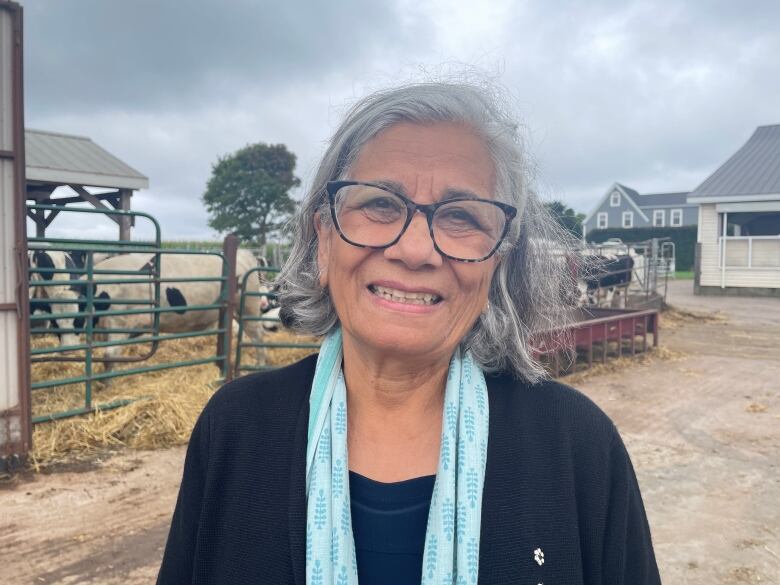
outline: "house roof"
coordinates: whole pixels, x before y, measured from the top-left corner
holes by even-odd
[[[122,189],[140,189],[149,187],[148,178],[86,137],[26,129],[25,140],[26,176],[27,180],[62,185],[71,184]]]
[[[692,199],[697,198],[732,198],[736,199],[758,196],[776,195],[780,197],[780,125],[759,126],[747,142],[688,196]]]
[[[628,187],[620,183],[616,183],[616,186],[620,187],[620,188],[624,193],[630,197],[635,200],[639,197],[639,193],[635,190]]]
[[[635,198],[636,203],[641,207],[646,206],[663,206],[682,205],[686,204],[686,199],[688,195],[688,192],[674,192],[670,193],[642,194]]]

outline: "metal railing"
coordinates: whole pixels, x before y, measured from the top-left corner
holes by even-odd
[[[320,343],[300,342],[272,342],[252,340],[246,342],[245,337],[247,327],[262,327],[262,323],[280,323],[280,319],[275,317],[267,317],[261,314],[257,315],[250,314],[247,308],[247,300],[254,297],[265,297],[272,302],[276,300],[277,295],[266,286],[262,286],[260,291],[249,290],[249,284],[253,278],[260,277],[260,282],[269,283],[273,278],[262,278],[263,274],[276,274],[281,270],[277,267],[258,267],[246,272],[241,280],[240,287],[240,299],[237,314],[239,325],[234,364],[235,362],[235,375],[257,371],[261,371],[272,368],[267,363],[251,365],[244,364],[244,359],[245,350],[252,349],[262,354],[263,360],[267,362],[267,349],[319,349]],[[266,332],[259,333],[265,337]]]
[[[780,235],[775,236],[719,236],[719,243],[720,250],[719,259],[719,268],[766,269],[775,269],[780,268]]]

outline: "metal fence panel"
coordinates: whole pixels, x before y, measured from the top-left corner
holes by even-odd
[[[148,219],[155,227],[155,239],[150,242],[124,241],[99,242],[64,238],[29,238],[31,247],[47,251],[78,252],[85,254],[85,266],[65,269],[33,266],[29,268],[29,283],[32,289],[48,290],[75,286],[82,294],[65,298],[49,297],[31,300],[31,306],[47,304],[66,305],[55,315],[37,315],[30,318],[34,324],[43,324],[49,320],[83,319],[83,325],[59,328],[57,332],[84,334],[77,344],[33,349],[32,361],[84,362],[84,375],[35,381],[31,386],[33,391],[45,391],[50,388],[79,384],[84,384],[83,406],[61,411],[38,414],[32,419],[35,423],[119,407],[131,403],[132,399],[101,403],[93,401],[93,386],[95,382],[168,369],[211,363],[218,365],[224,380],[230,378],[230,328],[233,315],[230,300],[231,283],[234,279],[236,238],[230,235],[227,241],[231,241],[232,257],[227,259],[224,252],[185,250],[162,248],[159,224],[149,214],[133,211],[63,207],[59,211],[76,214],[113,214]],[[217,326],[199,330],[168,333],[160,333],[160,320],[163,315],[181,312],[181,307],[161,305],[161,285],[173,285],[182,283],[193,285],[219,283],[219,294],[213,303],[186,304],[186,311],[190,314],[206,311],[216,312]],[[99,363],[110,364],[146,361],[155,354],[161,341],[218,335],[215,354],[206,358],[182,360],[101,372],[94,367]],[[163,276],[162,269],[165,262],[180,256],[215,258],[218,275]],[[151,258],[139,269],[113,268],[109,259],[95,267],[94,254],[111,252],[121,258],[124,252],[144,252]],[[114,300],[109,308],[104,307],[100,298],[95,296],[97,288],[113,285],[133,287],[127,303],[121,296]],[[140,355],[107,357],[95,354],[95,350],[141,344],[150,345],[149,351]],[[134,317],[140,319],[138,327],[95,326],[94,317]],[[28,205],[31,210],[59,209],[51,205]],[[44,327],[36,326],[31,333],[44,334],[48,332]],[[43,275],[54,276],[67,273],[68,278],[43,279]],[[75,351],[84,353],[76,356],[61,354]],[[114,338],[105,340],[99,337],[113,334]]]
[[[271,368],[267,364],[259,365],[250,365],[245,362],[246,350],[252,349],[261,351],[266,355],[268,349],[282,348],[287,349],[316,349],[320,347],[320,343],[300,342],[247,341],[245,333],[248,325],[255,323],[280,323],[280,319],[276,317],[270,317],[263,315],[250,315],[245,307],[248,299],[254,296],[265,296],[271,303],[275,303],[276,295],[268,286],[280,269],[272,266],[265,267],[259,266],[245,274],[240,283],[240,297],[239,306],[236,314],[239,325],[234,364],[234,372],[236,376],[246,373],[265,370]],[[252,292],[247,290],[248,284],[253,278],[255,274],[263,275],[260,281],[266,283],[261,292]]]

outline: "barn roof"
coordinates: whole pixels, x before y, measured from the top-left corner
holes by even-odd
[[[121,189],[143,189],[149,186],[148,178],[86,137],[37,130],[25,129],[25,137],[26,177],[28,181],[51,183],[62,185],[70,184]]]
[[[709,198],[751,199],[758,195],[761,200],[772,195],[780,198],[780,124],[758,127],[745,145],[744,145],[688,196],[692,199]]]

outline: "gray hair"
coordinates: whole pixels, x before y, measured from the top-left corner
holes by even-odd
[[[551,217],[532,188],[533,170],[525,151],[518,127],[494,88],[462,83],[419,83],[377,92],[365,98],[352,107],[330,142],[310,188],[291,226],[294,236],[291,252],[276,281],[283,323],[295,331],[319,336],[326,334],[338,325],[338,317],[328,292],[320,286],[317,259],[318,243],[314,225],[315,211],[327,209],[326,182],[346,177],[365,144],[383,130],[401,122],[423,124],[450,122],[468,125],[483,138],[494,160],[496,181],[494,198],[518,207],[518,214],[511,230],[498,252],[501,259],[496,268],[488,294],[489,306],[480,316],[460,344],[463,349],[469,349],[485,372],[508,371],[519,378],[534,382],[547,375],[536,355],[541,338],[546,348],[565,346],[564,332],[572,319],[571,305],[576,288],[573,275],[575,258],[568,253],[574,241]],[[320,214],[326,222],[330,216],[328,212]]]

